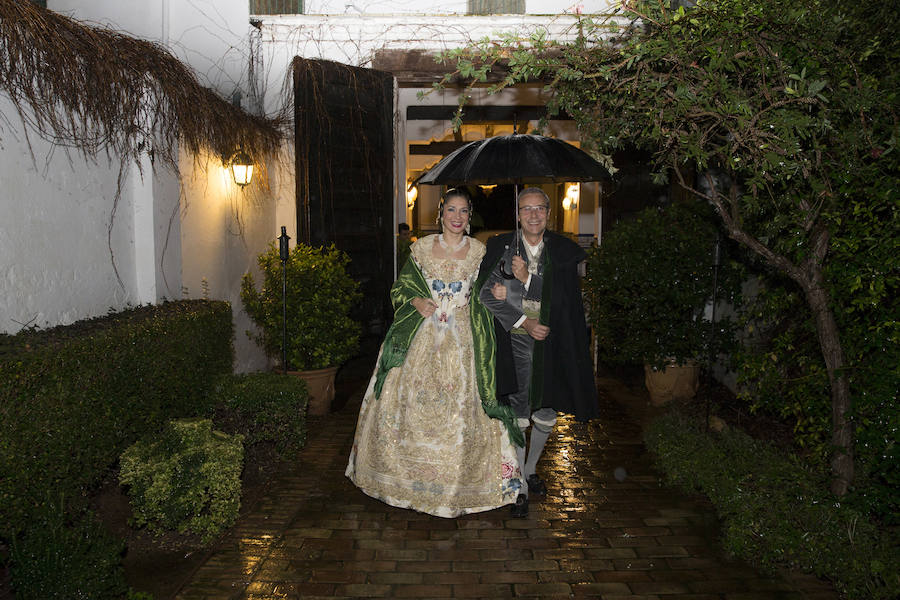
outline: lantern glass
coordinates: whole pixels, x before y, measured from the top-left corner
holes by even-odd
[[[231,162],[231,169],[233,178],[235,183],[243,187],[249,184],[252,180],[254,168],[252,159],[244,152],[240,150],[233,158]]]

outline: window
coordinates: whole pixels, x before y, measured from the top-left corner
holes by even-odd
[[[303,0],[250,0],[250,15],[303,14]]]
[[[467,0],[467,14],[474,15],[507,14],[525,14],[525,0]]]

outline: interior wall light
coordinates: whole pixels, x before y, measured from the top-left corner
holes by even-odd
[[[573,210],[577,208],[580,195],[580,183],[569,183],[566,188],[566,193],[563,199],[562,203],[564,210]]]
[[[418,192],[417,186],[413,185],[410,185],[407,190],[406,195],[406,199],[407,206],[410,210],[414,207]]]
[[[484,185],[479,185],[479,188],[484,192],[486,196],[490,196],[490,195],[494,190],[497,186],[497,184],[482,184]]]
[[[254,170],[254,164],[252,159],[244,150],[240,150],[232,156],[229,166],[234,180],[237,185],[243,187],[251,183]]]

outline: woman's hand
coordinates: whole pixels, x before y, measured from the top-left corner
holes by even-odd
[[[425,318],[431,317],[438,305],[432,298],[416,297],[410,301],[414,308]]]
[[[491,288],[491,292],[494,298],[499,301],[505,301],[507,297],[507,290],[506,286],[501,283],[495,283],[493,287]]]

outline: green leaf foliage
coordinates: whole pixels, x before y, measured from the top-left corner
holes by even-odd
[[[761,279],[760,288],[744,309],[741,321],[752,334],[735,359],[742,396],[752,410],[780,416],[793,424],[795,441],[811,461],[824,467],[831,449],[831,408],[828,402],[828,378],[821,355],[813,319],[805,309],[802,296],[791,284],[770,275]],[[845,350],[852,366],[847,372],[852,390],[858,477],[846,502],[852,502],[892,527],[900,524],[900,405],[896,402],[897,386],[900,379],[900,359],[898,355],[896,324],[889,310],[895,300],[886,298],[868,306],[858,306],[859,294],[847,288],[835,301],[835,313],[842,330]]]
[[[170,420],[159,434],[154,434],[129,446],[121,456],[119,481],[127,490],[131,503],[134,525],[201,535],[205,543],[209,541],[236,520],[240,505],[241,483],[240,476],[243,466],[243,435],[231,436],[212,429],[212,422],[207,419]]]
[[[79,514],[73,519],[66,516],[66,512],[60,502],[45,502],[31,517],[28,528],[12,541],[10,555],[10,580],[18,600],[113,600],[125,597],[127,590],[121,559],[125,551],[125,543],[112,537],[91,513]]]
[[[282,458],[291,458],[304,446],[307,434],[306,413],[308,395],[305,382],[298,377],[273,373],[254,373],[250,374],[225,376],[217,385],[213,395],[216,406],[214,419],[216,426],[230,433],[243,435],[246,446],[271,441]]]
[[[30,513],[39,508],[48,494],[79,500],[109,472],[124,449],[148,432],[156,431],[169,418],[200,415],[208,409],[208,392],[221,375],[230,372],[233,359],[231,309],[226,302],[184,301],[142,307],[43,331],[29,331],[0,338],[0,537],[9,539],[28,522]]]
[[[703,432],[701,422],[674,411],[652,423],[645,435],[645,441],[668,482],[689,491],[699,491],[710,498],[722,522],[723,546],[734,555],[767,568],[786,567],[800,569],[828,579],[850,600],[890,599],[900,597],[900,555],[895,551],[899,542],[896,530],[886,529],[853,506],[838,500],[829,494],[821,473],[810,469],[793,455],[783,453],[767,443],[755,440],[737,429],[728,429],[720,434]]]
[[[601,360],[612,363],[647,363],[660,367],[673,358],[679,365],[690,360],[705,362],[712,352],[715,357],[731,349],[734,344],[733,326],[728,318],[717,314],[715,330],[703,315],[713,295],[714,253],[718,229],[709,214],[700,214],[683,205],[673,204],[662,207],[651,207],[619,223],[603,237],[601,246],[593,249],[589,256],[585,290],[590,301],[590,321],[597,338]],[[726,260],[719,269],[716,282],[717,302],[738,303],[741,271],[735,262]]]
[[[349,316],[351,310],[360,297],[359,284],[348,275],[346,269],[350,258],[333,245],[318,248],[298,244],[290,253],[286,266],[286,305],[287,359],[289,368],[297,370],[311,370],[338,366],[354,355],[358,346],[360,325]],[[261,330],[261,334],[247,333],[260,344],[268,355],[280,361],[282,354],[283,324],[283,272],[278,249],[273,243],[267,251],[259,255],[257,260],[262,276],[261,289],[257,290],[253,275],[247,272],[242,279],[241,298],[247,313]]]

